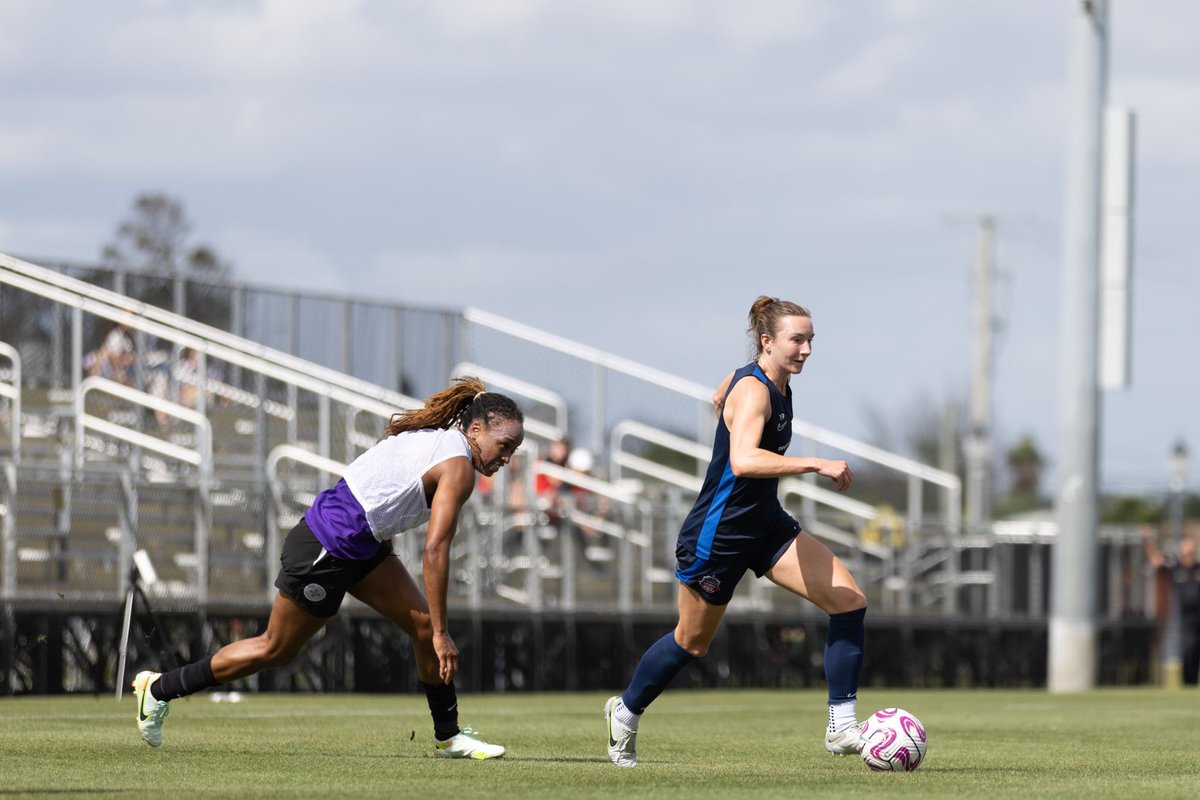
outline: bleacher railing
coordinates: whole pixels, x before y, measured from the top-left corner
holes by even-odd
[[[35,366],[12,384],[0,380],[0,397],[21,420],[21,382],[39,410],[23,422],[52,440],[25,459],[16,435],[4,482],[11,496],[17,482],[58,481],[61,496],[39,514],[52,516],[58,543],[38,549],[40,575],[67,574],[50,562],[82,553],[70,543],[87,526],[74,518],[91,503],[96,519],[109,512],[108,477],[80,483],[70,458],[79,438],[63,420],[73,409],[84,375],[85,344],[98,339],[105,326],[128,325],[142,353],[158,348],[168,369],[190,348],[200,355],[192,372],[175,374],[140,360],[127,380],[140,395],[87,392],[96,418],[147,439],[89,429],[104,445],[88,448],[87,469],[110,464],[128,525],[150,525],[151,508],[136,508],[161,488],[176,490],[186,509],[196,505],[198,470],[184,459],[177,469],[148,468],[152,458],[197,446],[196,431],[183,431],[153,398],[192,410],[209,420],[216,443],[212,458],[211,551],[199,560],[195,541],[156,556],[174,576],[163,583],[186,588],[190,601],[203,596],[200,560],[252,566],[255,603],[269,592],[283,513],[271,493],[278,479],[267,474],[268,456],[280,445],[343,464],[374,442],[390,413],[417,405],[411,394],[378,385],[406,383],[436,391],[456,367],[478,366],[489,383],[547,411],[530,413],[524,472],[510,481],[526,485],[524,506],[511,503],[501,490],[510,479],[502,472],[491,497],[477,497],[455,548],[463,600],[472,604],[501,602],[527,607],[672,607],[673,538],[700,482],[715,421],[709,388],[479,310],[420,310],[346,298],[204,284],[191,278],[122,275],[113,271],[112,290],[0,255],[0,320],[23,334],[6,352]],[[782,498],[811,531],[862,564],[864,575],[888,586],[898,611],[917,607],[954,613],[960,585],[988,590],[987,608],[996,613],[999,593],[979,580],[985,569],[958,574],[960,547],[976,546],[961,535],[960,488],[956,477],[794,419],[797,454],[866,461],[904,481],[906,502],[894,513],[861,497],[838,495],[805,478],[780,482]],[[172,286],[172,308],[195,313],[210,291],[229,301],[228,331],[201,324],[119,292],[155,279]],[[594,450],[608,467],[606,477],[583,477],[537,461],[534,448],[565,433]],[[578,572],[583,561],[566,529],[589,530],[611,546],[613,563],[597,562]],[[19,573],[14,541],[39,525],[14,527],[16,501],[7,501],[4,575]],[[535,499],[538,474],[574,489],[552,514]],[[753,581],[740,606],[769,607],[773,600]],[[102,553],[97,578],[114,582],[127,566],[124,553],[116,570]],[[287,479],[318,492],[330,473],[309,466],[313,476]],[[686,471],[671,468],[660,457],[675,452],[695,466]],[[110,547],[119,537],[100,529],[95,549]],[[306,490],[294,492],[285,513],[292,514]],[[641,490],[630,495],[630,475],[642,480]],[[240,597],[225,587],[215,597]]]
[[[207,602],[209,578],[208,544],[212,510],[209,495],[216,471],[212,446],[213,420],[224,418],[256,440],[251,454],[235,460],[251,484],[261,484],[267,446],[280,440],[297,446],[302,444],[319,454],[353,457],[361,444],[356,437],[356,419],[365,412],[376,420],[376,432],[394,411],[420,406],[419,401],[180,317],[71,278],[0,255],[0,284],[9,295],[15,289],[65,311],[70,333],[68,365],[75,429],[70,448],[76,455],[73,467],[77,476],[85,469],[84,452],[90,462],[103,461],[144,465],[149,453],[186,465],[176,472],[159,469],[147,478],[159,483],[194,484],[195,535],[190,553],[175,553],[175,560],[191,566],[192,600]],[[139,339],[138,356],[123,377],[128,385],[96,376],[85,377],[84,328],[101,322],[122,326]],[[156,353],[170,347],[175,362],[185,349],[195,350],[199,357],[186,375],[153,375],[143,357],[152,339]],[[15,595],[20,554],[12,544],[19,531],[6,540],[5,576],[8,594]],[[120,557],[113,588],[119,591],[129,568],[129,549],[119,542]],[[209,378],[214,362],[235,375],[240,385]],[[89,396],[100,392],[109,397],[95,414],[88,410]],[[270,550],[259,555],[261,575],[274,574]],[[72,486],[63,486],[61,510],[70,517]],[[179,404],[180,391],[190,385],[192,408]],[[46,395],[51,404],[67,399],[52,389]],[[343,426],[344,437],[335,437],[335,411]],[[96,438],[121,444],[118,450],[92,440]],[[13,389],[15,408],[19,408],[20,385]],[[208,396],[228,404],[228,413]],[[14,432],[15,454],[22,438]],[[180,432],[177,421],[192,427]],[[252,411],[249,420],[238,409]],[[232,480],[226,467],[223,480]],[[49,559],[49,550],[36,557]]]
[[[14,595],[16,587],[16,520],[17,470],[21,457],[21,385],[21,360],[18,351],[7,343],[0,342],[0,356],[8,359],[9,367],[0,373],[0,397],[7,401],[10,413],[8,458],[4,465],[4,496],[0,500],[0,509],[4,518],[0,521],[0,554],[3,558],[3,567],[0,573],[0,590],[6,599]]]

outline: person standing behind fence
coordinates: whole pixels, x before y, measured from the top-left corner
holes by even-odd
[[[1149,528],[1143,528],[1141,534],[1147,560],[1155,570],[1165,575],[1172,587],[1171,602],[1175,604],[1178,619],[1179,647],[1184,685],[1195,686],[1200,682],[1200,565],[1196,558],[1196,542],[1191,534],[1180,537],[1177,555],[1164,554],[1158,547],[1154,531]]]
[[[539,472],[535,476],[535,492],[540,507],[549,511],[552,515],[558,512],[560,503],[560,495],[564,490],[560,480],[543,473]],[[548,463],[561,468],[566,467],[571,449],[570,440],[565,436],[550,443],[548,447],[548,452],[544,460]]]
[[[864,651],[866,599],[842,561],[784,511],[778,499],[778,478],[814,472],[831,480],[838,491],[846,491],[852,483],[851,469],[845,461],[783,456],[791,440],[792,402],[790,376],[799,375],[812,350],[813,326],[809,310],[790,302],[760,295],[749,310],[750,330],[756,345],[756,359],[728,376],[712,397],[718,416],[712,458],[700,493],[679,534],[677,548],[678,624],[644,653],[624,694],[609,698],[604,707],[610,761],[621,767],[637,765],[636,738],[641,714],[685,666],[706,654],[736,587],[747,569],[810,601],[830,615],[824,662],[829,691],[829,719],[824,746],[833,755],[857,753],[860,747],[856,718],[856,694]]]
[[[127,322],[122,321],[112,327],[99,347],[87,355],[84,361],[84,368],[89,376],[98,376],[127,385],[132,385],[135,377],[131,374],[136,358],[136,352],[132,336],[133,327]]]
[[[485,759],[504,755],[504,747],[487,743],[459,728],[455,680],[459,654],[447,628],[447,595],[451,544],[462,508],[475,487],[475,473],[491,476],[508,463],[524,438],[523,415],[511,398],[489,391],[475,378],[464,378],[429,398],[421,409],[392,416],[383,439],[352,462],[334,487],[321,493],[283,543],[276,596],[265,633],[231,643],[213,655],[169,672],[139,671],[133,682],[139,732],[148,745],[159,747],[169,701],[289,663],[337,611],[347,592],[399,626],[413,641],[418,673],[425,689],[434,725],[436,754],[443,757]],[[393,551],[391,538],[428,520],[422,559],[425,596]]]

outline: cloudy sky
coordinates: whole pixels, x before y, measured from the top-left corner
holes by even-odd
[[[476,306],[710,385],[745,359],[744,315],[757,294],[774,294],[811,307],[818,334],[814,358],[795,387],[797,414],[840,432],[902,448],[905,422],[966,395],[970,371],[972,269],[980,214],[997,219],[996,427],[1001,447],[1031,433],[1052,461],[1058,446],[1059,328],[1069,39],[1074,0],[487,0],[367,1],[0,0],[0,253],[93,261],[138,192],[160,190],[184,200],[197,235],[234,262],[238,277],[251,283],[371,296],[420,305]],[[1168,451],[1180,436],[1200,455],[1200,314],[1200,47],[1200,4],[1189,0],[1114,0],[1112,17],[1110,101],[1139,113],[1133,388],[1104,399],[1103,481],[1109,489],[1163,489]]]

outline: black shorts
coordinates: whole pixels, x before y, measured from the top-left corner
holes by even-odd
[[[685,543],[678,544],[676,550],[677,566],[676,577],[683,584],[693,589],[710,605],[724,605],[730,602],[737,586],[748,568],[760,578],[775,565],[801,530],[800,525],[788,515],[781,514],[778,523],[751,547],[742,552],[700,560]]]
[[[359,561],[339,559],[329,554],[315,537],[303,518],[285,538],[281,554],[281,568],[274,585],[295,601],[308,613],[321,617],[333,617],[337,612],[347,591],[394,553],[390,541],[381,544],[380,551],[369,559]]]

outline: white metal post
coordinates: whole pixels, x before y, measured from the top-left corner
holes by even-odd
[[[1061,449],[1056,491],[1057,535],[1053,550],[1048,649],[1047,684],[1051,692],[1083,691],[1094,687],[1096,679],[1097,637],[1097,516],[1099,439],[1098,340],[1098,286],[1102,132],[1102,116],[1106,87],[1108,0],[1088,0],[1077,4],[1070,82],[1073,108],[1070,130],[1064,222],[1064,266],[1062,336],[1062,379],[1060,401]]]

